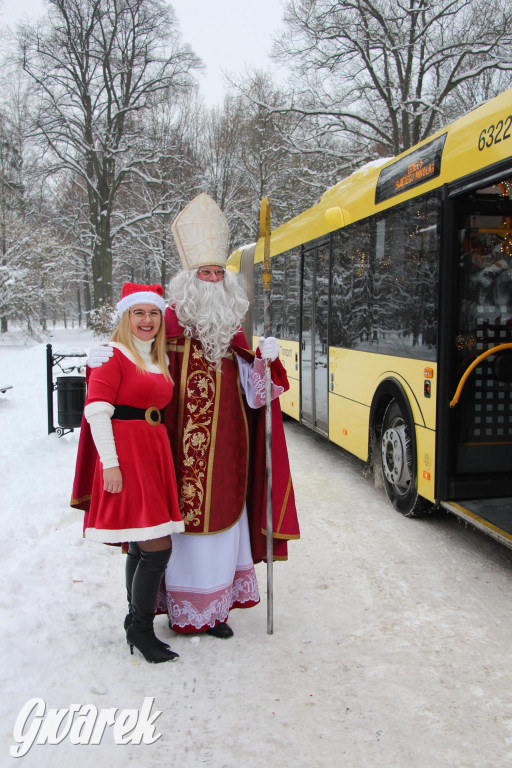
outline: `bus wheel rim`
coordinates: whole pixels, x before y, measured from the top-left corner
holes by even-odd
[[[382,464],[384,474],[387,480],[395,489],[399,493],[406,493],[409,489],[411,477],[408,460],[407,435],[404,423],[388,428],[383,435],[382,440]]]

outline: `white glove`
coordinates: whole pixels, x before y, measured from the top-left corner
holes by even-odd
[[[261,355],[264,360],[268,360],[272,362],[278,357],[279,353],[279,343],[276,337],[271,337],[260,337],[259,342],[259,347]]]
[[[108,361],[114,352],[113,348],[109,346],[102,345],[94,348],[90,351],[89,355],[86,361],[86,365],[92,368],[96,368],[101,367],[102,364]]]

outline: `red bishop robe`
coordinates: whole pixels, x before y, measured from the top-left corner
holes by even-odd
[[[265,422],[264,409],[250,409],[241,393],[237,355],[251,363],[254,356],[241,329],[232,340],[229,354],[223,358],[221,370],[217,372],[204,358],[201,344],[196,340],[185,336],[173,310],[167,308],[165,319],[170,372],[175,384],[175,395],[166,410],[165,422],[168,430],[176,472],[181,513],[185,520],[185,534],[205,535],[225,530],[238,522],[247,501],[252,550],[254,563],[266,559]],[[279,400],[272,402],[272,482],[274,559],[287,559],[287,540],[300,537]],[[271,366],[273,382],[287,390],[289,386],[284,368],[278,358]]]

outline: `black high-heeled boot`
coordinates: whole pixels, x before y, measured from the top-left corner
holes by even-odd
[[[131,598],[132,614],[133,618],[126,631],[127,641],[133,655],[133,647],[137,648],[148,662],[155,663],[170,661],[178,658],[178,654],[172,651],[167,647],[162,647],[162,643],[155,636],[153,627],[155,599],[164,572],[171,553],[171,549],[154,552],[147,552],[139,548],[140,552],[139,561],[132,580]]]
[[[128,551],[126,555],[125,574],[128,608],[128,613],[125,617],[124,622],[124,630],[127,631],[128,627],[133,621],[132,605],[131,604],[132,584],[134,575],[140,560],[140,548],[136,542],[130,542]],[[169,648],[169,644],[155,637],[155,641],[163,647],[165,648]]]

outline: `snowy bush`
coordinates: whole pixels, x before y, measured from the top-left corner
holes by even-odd
[[[96,336],[110,336],[114,330],[119,320],[119,317],[115,308],[109,304],[105,304],[98,308],[99,309],[91,310],[88,314],[88,326],[93,331]]]

